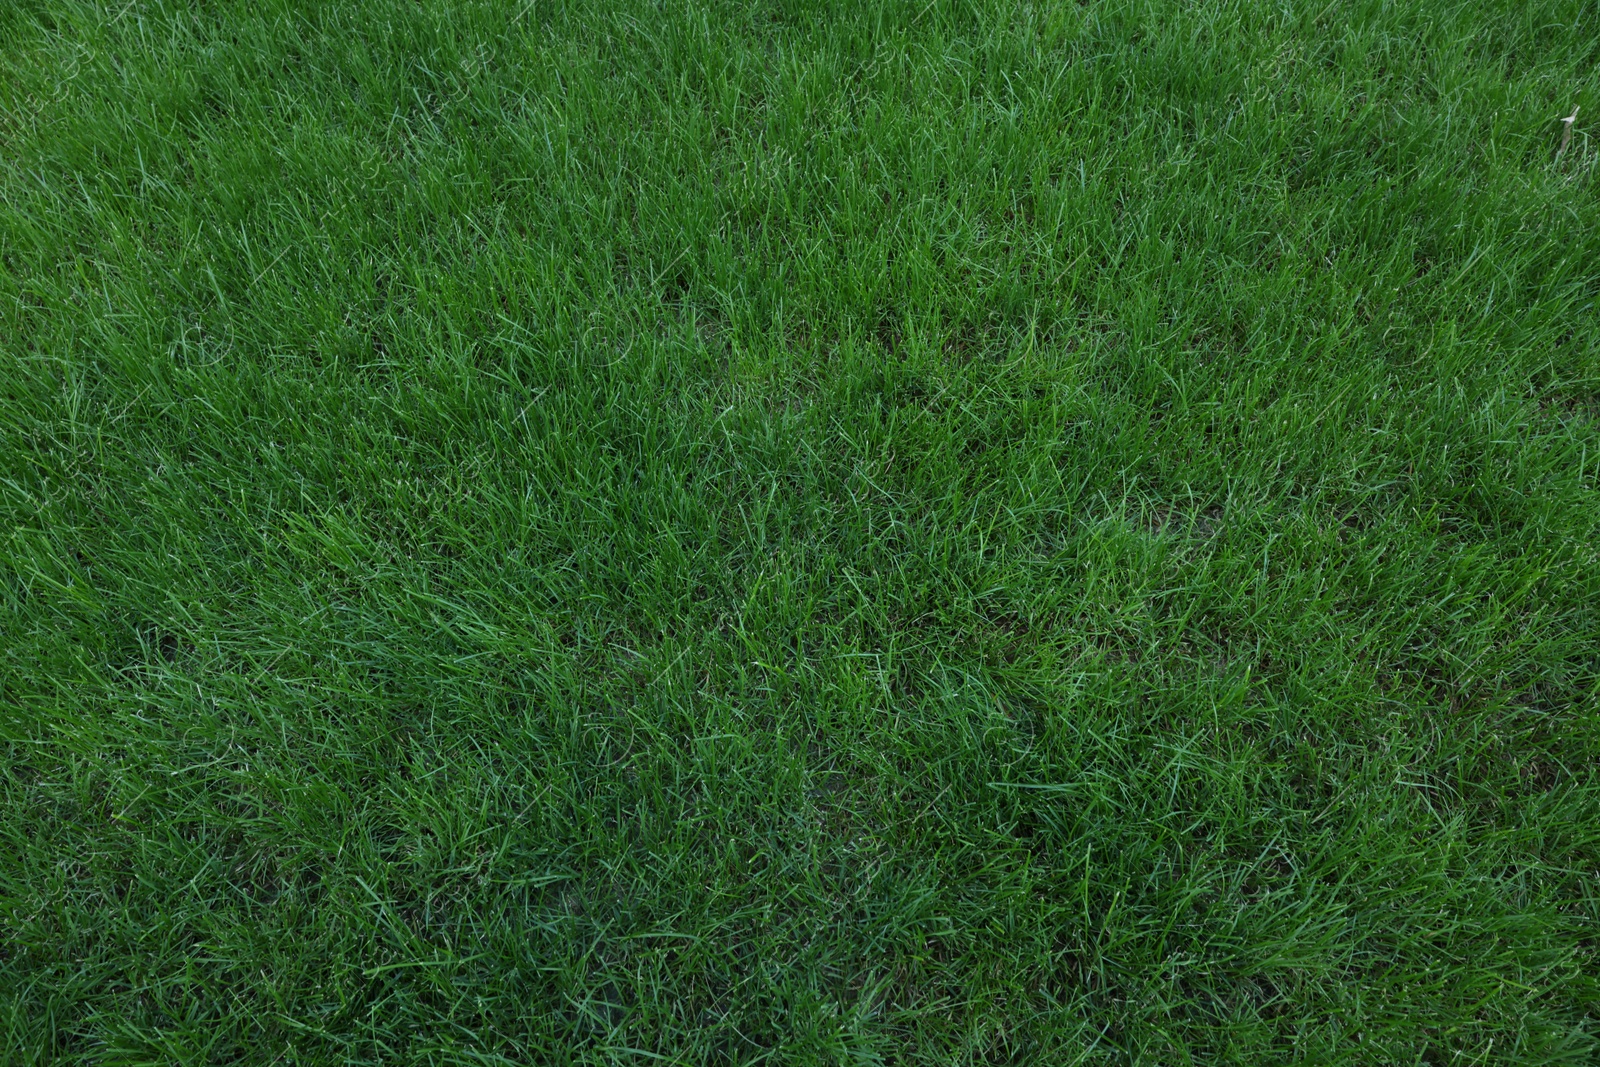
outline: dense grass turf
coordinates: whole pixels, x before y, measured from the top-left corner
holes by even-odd
[[[0,923],[0,1059],[3,1063],[1589,1063],[1600,1053],[1600,391],[1599,12],[1591,1],[874,3],[238,2],[15,0],[0,11]]]

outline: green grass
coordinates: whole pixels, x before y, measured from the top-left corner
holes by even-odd
[[[0,1063],[1586,1064],[1600,1056],[1600,137],[1600,13],[1592,0],[995,3],[367,0],[11,0],[0,29]]]

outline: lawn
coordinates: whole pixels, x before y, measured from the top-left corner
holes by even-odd
[[[1057,0],[680,0],[14,0],[0,8],[0,1062],[7,1064],[1595,1064],[1600,1050],[1600,12],[1593,0]]]

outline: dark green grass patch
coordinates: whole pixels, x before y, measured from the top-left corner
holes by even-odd
[[[1597,1056],[1600,1017],[1600,210],[1600,13],[1583,0],[1381,3],[738,4],[29,0],[0,9],[0,1053],[4,1063],[1583,1064]]]

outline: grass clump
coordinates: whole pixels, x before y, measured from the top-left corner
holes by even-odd
[[[1600,375],[1596,155],[1600,19],[1585,1],[1354,3],[645,3],[21,1],[0,13],[0,1058],[9,1063],[1593,1063],[1600,922]]]

